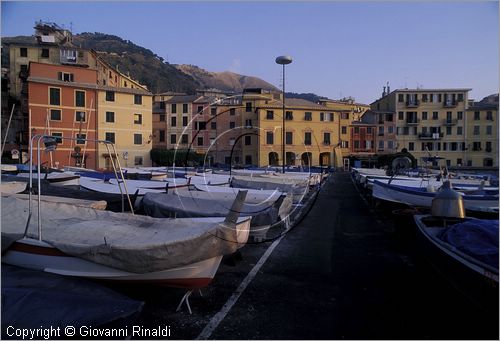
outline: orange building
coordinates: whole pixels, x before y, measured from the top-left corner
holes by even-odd
[[[73,138],[77,140],[58,139],[57,149],[51,153],[42,152],[41,162],[53,167],[61,168],[65,166],[82,166],[95,169],[97,165],[97,152],[96,143],[84,141],[83,139],[95,140],[97,136],[97,121],[96,117],[97,97],[97,70],[71,66],[47,64],[30,62],[29,67],[28,87],[29,123],[30,138],[35,135],[42,134],[57,137]],[[33,151],[34,155],[33,163],[40,164],[36,158],[36,146]]]

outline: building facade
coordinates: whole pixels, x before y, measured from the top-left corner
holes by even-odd
[[[66,166],[75,166],[93,168],[97,168],[97,146],[95,142],[87,141],[97,139],[97,116],[96,103],[97,91],[96,87],[97,71],[78,67],[46,64],[31,62],[29,66],[28,88],[29,98],[29,127],[30,137],[36,135],[53,135],[58,143],[56,150],[50,153],[41,153],[41,160],[34,160],[37,164],[46,163],[50,166],[60,168]]]

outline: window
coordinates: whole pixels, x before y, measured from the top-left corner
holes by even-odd
[[[171,119],[171,125],[172,127],[176,127],[176,118],[177,118],[176,116],[172,116]]]
[[[165,142],[165,130],[159,130],[159,142]]]
[[[349,148],[349,144],[348,141],[341,141],[341,148]]]
[[[434,111],[432,117],[433,120],[437,120],[438,118],[438,112],[436,111]]]
[[[476,126],[478,125],[474,126],[473,131],[473,135],[479,135],[480,133],[480,126]]]
[[[107,123],[111,123],[115,122],[115,113],[113,112],[107,111],[106,113],[106,117],[105,119]]]
[[[452,135],[452,127],[448,127],[450,126],[446,127],[446,134],[448,135]]]
[[[20,72],[23,73],[27,73],[28,69],[28,65],[23,64],[21,65],[20,66]]]
[[[274,118],[274,111],[269,111],[269,109],[266,113],[266,119],[271,120],[275,119]]]
[[[75,106],[78,107],[85,107],[85,91],[80,91],[76,90],[75,93]]]
[[[367,127],[366,130],[367,130],[367,134],[372,134],[372,127]]]
[[[232,121],[230,122],[229,123],[229,128],[231,129],[235,128],[235,123],[236,122]]]
[[[187,144],[188,142],[188,135],[186,134],[182,134],[181,139],[181,143],[183,144]]]
[[[141,145],[142,143],[142,134],[134,134],[134,144],[137,145]]]
[[[323,142],[325,145],[330,145],[331,143],[330,137],[330,133],[324,133],[324,137]]]
[[[447,142],[443,142],[443,151],[446,151],[448,147],[448,143]]]
[[[293,120],[293,112],[291,111],[286,111],[285,115],[285,119],[288,120]]]
[[[247,119],[246,121],[245,119],[245,127],[247,128],[251,128],[252,126],[252,121],[251,119]]]
[[[216,122],[214,121],[212,121],[211,124],[211,128],[212,130],[216,130],[217,126]]]
[[[183,113],[188,113],[188,104],[184,103],[183,105],[182,112]]]
[[[342,112],[341,115],[341,119],[349,119],[349,113],[347,112]]]
[[[475,111],[474,114],[474,120],[480,120],[480,113],[479,111]]]
[[[488,141],[486,143],[486,152],[491,152],[492,150],[492,142]]]
[[[311,145],[311,132],[305,132],[304,139],[304,144],[307,145]]]
[[[378,147],[379,150],[383,150],[384,148],[384,142],[383,140],[379,140]]]
[[[114,91],[106,91],[106,101],[114,102],[115,100],[115,95]]]
[[[461,158],[457,158],[457,166],[462,166],[462,159]]]
[[[206,123],[205,121],[202,121],[198,122],[198,130],[206,130]]]
[[[403,127],[403,135],[409,135],[409,127]]]
[[[404,113],[403,111],[399,111],[398,114],[398,120],[404,120]]]
[[[235,114],[235,108],[231,108],[230,111],[230,116],[234,116]]]
[[[75,121],[78,122],[86,122],[86,113],[83,111],[76,111],[75,114]]]
[[[134,104],[139,105],[143,104],[142,103],[142,95],[135,94],[134,97]]]
[[[27,57],[27,48],[20,48],[20,57]]]
[[[70,73],[62,72],[58,72],[58,80],[68,82],[73,82],[74,80],[74,74]]]
[[[442,102],[442,94],[438,94],[438,102]]]
[[[159,120],[160,122],[164,122],[166,117],[166,115],[164,114],[160,114],[159,116]]]
[[[245,136],[245,145],[251,145],[251,136],[247,136],[249,135]]]
[[[394,127],[393,126],[389,126],[388,128],[388,132],[389,134],[393,134],[394,132]]]
[[[463,133],[463,127],[459,126],[457,128],[457,135],[462,135]]]
[[[85,144],[86,134],[76,134],[76,144]]]
[[[458,147],[456,142],[451,142],[450,146],[450,150],[453,151],[457,151]]]
[[[490,126],[486,126],[486,135],[492,135],[492,126],[488,125]]]
[[[216,107],[212,107],[211,110],[211,115],[215,116],[217,113],[217,108]]]
[[[183,116],[182,119],[182,124],[183,126],[187,126],[188,124],[188,118],[187,116]]]
[[[50,112],[50,120],[57,121],[61,121],[62,119],[61,110],[55,109],[51,109]]]
[[[360,142],[359,140],[355,140],[354,143],[354,147],[355,149],[359,149],[360,147]]]
[[[342,126],[341,129],[341,134],[347,134],[347,127],[346,126]]]
[[[398,94],[398,102],[404,102],[404,94]]]
[[[134,165],[137,166],[142,166],[143,164],[143,157],[141,156],[135,156],[134,159]]]
[[[386,114],[386,121],[389,122],[393,122],[393,114]]]
[[[270,131],[266,132],[266,144],[270,145],[274,144],[274,136],[273,132],[268,132]]]
[[[286,132],[285,135],[285,144],[290,145],[294,144],[293,143],[293,132]]]
[[[408,149],[410,151],[414,151],[414,142],[409,142]]]
[[[354,127],[354,132],[355,134],[359,134],[360,129],[358,128],[360,127]]]
[[[199,146],[203,146],[204,142],[203,141],[203,137],[198,137],[197,140],[197,145]]]
[[[57,144],[61,144],[63,143],[62,136],[63,138],[63,134],[60,132],[52,132],[51,136],[53,136],[54,137]]]
[[[58,88],[49,88],[49,97],[50,97],[49,101],[50,105],[60,105],[60,89]]]
[[[390,140],[387,144],[388,144],[388,149],[391,149],[391,151],[394,147],[394,141]]]
[[[142,114],[134,114],[134,124],[142,124]]]
[[[49,58],[49,49],[42,49],[41,53],[41,57],[44,58]]]
[[[481,142],[473,142],[473,151],[480,151],[481,149]]]
[[[111,143],[115,143],[115,133],[113,132],[106,132],[105,135],[105,140],[111,142]]]
[[[464,97],[463,98],[463,94],[461,93],[459,93],[457,97],[458,97],[458,102],[462,102]]]
[[[245,164],[249,165],[252,164],[252,156],[250,155],[246,155],[245,158]]]
[[[489,120],[493,120],[493,118],[492,111],[487,111],[486,115],[486,119]]]
[[[427,114],[429,114],[425,111],[423,112],[422,113],[422,120],[427,120]]]
[[[176,134],[171,134],[170,143],[172,144],[176,144],[177,142]]]
[[[463,112],[461,111],[457,111],[457,120],[462,120],[463,118]]]
[[[320,112],[320,121],[324,121],[324,113],[322,112]]]
[[[174,103],[172,104],[171,105],[171,112],[173,113],[177,113],[177,107],[175,103]]]
[[[427,102],[428,100],[428,95],[426,94],[422,94],[422,100],[423,102]]]
[[[202,114],[203,112],[203,106],[197,106],[197,114]]]
[[[252,103],[250,102],[246,102],[246,112],[251,112],[252,110]]]
[[[305,112],[304,119],[306,121],[311,121],[312,119],[312,113],[310,112]]]
[[[378,134],[379,136],[383,136],[384,134],[384,126],[379,126],[378,129]]]

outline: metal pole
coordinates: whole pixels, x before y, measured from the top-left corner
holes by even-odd
[[[285,128],[285,64],[283,64],[283,99],[282,104],[283,102],[282,122],[282,171],[283,175],[285,172],[285,161],[286,157],[285,150],[285,133],[286,135]]]

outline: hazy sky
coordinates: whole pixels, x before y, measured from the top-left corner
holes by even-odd
[[[2,2],[1,36],[32,35],[35,21],[40,20],[55,22],[68,28],[72,25],[73,33],[100,32],[117,35],[149,49],[172,63],[193,64],[211,71],[230,71],[259,77],[279,87],[282,67],[274,63],[277,56],[287,54],[293,57],[293,63],[286,68],[286,90],[296,92],[309,92],[335,99],[345,96],[353,96],[358,101],[369,104],[380,97],[384,85],[389,81],[392,90],[407,87],[440,88],[445,87],[472,88],[471,97],[477,99],[498,92],[499,78],[499,10],[497,1],[481,2],[311,2],[160,2]]]

